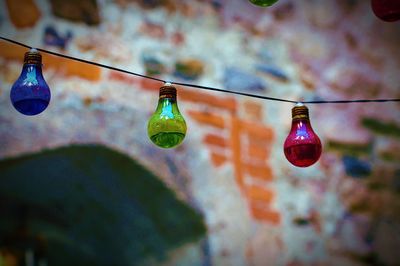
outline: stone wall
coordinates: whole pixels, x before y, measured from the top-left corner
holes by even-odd
[[[183,145],[174,150],[161,150],[151,145],[146,135],[146,121],[154,110],[161,83],[44,54],[45,76],[52,90],[52,100],[48,109],[37,117],[23,117],[13,109],[9,101],[9,89],[19,73],[25,49],[0,41],[0,137],[0,157],[6,157],[74,143],[100,143],[124,152],[154,172],[181,197],[204,215],[208,228],[208,237],[201,242],[178,250],[164,263],[174,265],[222,265],[398,265],[396,250],[400,243],[399,231],[400,127],[399,105],[395,103],[377,104],[333,104],[309,106],[313,126],[323,143],[323,155],[316,165],[306,169],[293,168],[284,158],[282,146],[291,124],[290,104],[266,101],[178,86],[179,108],[188,121],[188,133]],[[150,73],[167,79],[276,97],[302,100],[400,97],[399,55],[400,32],[399,23],[385,23],[375,18],[367,1],[298,1],[282,0],[269,9],[256,8],[246,1],[97,1],[79,1],[90,6],[87,16],[77,20],[53,11],[55,1],[21,1],[22,10],[36,10],[25,17],[8,1],[1,3],[0,31],[2,35],[25,43],[140,73]],[[99,22],[88,21],[86,17],[99,18]]]

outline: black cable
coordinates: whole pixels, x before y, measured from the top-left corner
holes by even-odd
[[[168,81],[172,84],[195,88],[206,90],[222,92],[239,95],[261,99],[275,101],[285,102],[292,103],[296,103],[300,102],[306,104],[314,104],[337,103],[355,103],[378,102],[400,102],[400,98],[384,99],[368,99],[346,100],[331,100],[325,101],[321,100],[311,101],[297,101],[285,99],[271,97],[253,94],[241,92],[222,89],[211,87],[179,82]],[[161,79],[128,71],[123,69],[118,68],[107,65],[82,59],[47,50],[39,48],[36,48],[38,51],[60,57],[84,63],[89,64],[108,69],[132,75],[154,80],[159,82],[166,83],[167,81]],[[0,39],[29,49],[34,48],[32,47],[20,42],[0,36]]]
[[[205,86],[197,85],[193,84],[189,84],[177,82],[170,82],[177,85],[185,86],[202,89],[207,90],[222,92],[240,95],[245,96],[262,99],[275,101],[288,102],[292,103],[296,103],[299,101],[296,101],[284,99],[270,97],[259,95],[252,94],[241,92],[235,91],[231,91],[217,88]]]

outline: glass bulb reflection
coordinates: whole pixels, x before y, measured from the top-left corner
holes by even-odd
[[[50,90],[42,74],[42,59],[40,54],[36,49],[32,49],[25,54],[23,67],[20,75],[13,85],[10,92],[10,98],[13,105],[16,110],[25,115],[30,115],[28,116],[36,115],[44,111],[47,107],[50,101],[51,95]]]
[[[278,1],[279,0],[249,0],[252,4],[263,7],[267,7],[272,5]]]
[[[187,128],[186,123],[178,108],[177,101],[176,88],[168,84],[160,88],[160,95],[158,103],[156,110],[149,120],[148,125],[148,135],[152,142],[156,145],[162,148],[172,148],[178,146],[182,142],[185,137]]]
[[[284,144],[284,152],[286,157],[289,162],[298,167],[307,167],[312,165],[317,162],[320,157],[322,150],[322,146],[319,138],[312,129],[308,113],[308,108],[301,104],[297,104],[292,110],[292,124],[290,132],[287,137]]]

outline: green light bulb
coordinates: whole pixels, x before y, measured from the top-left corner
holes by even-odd
[[[175,147],[180,144],[183,140],[186,134],[187,129],[185,120],[179,111],[177,103],[177,95],[176,88],[169,84],[167,84],[160,88],[159,101],[156,110],[149,120],[148,125],[148,135],[152,142],[156,145],[162,148],[171,148]]]
[[[279,0],[248,0],[253,4],[258,6],[265,7],[270,6],[277,2]]]

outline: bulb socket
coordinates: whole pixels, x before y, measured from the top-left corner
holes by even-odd
[[[292,120],[303,119],[309,119],[309,112],[307,107],[303,105],[299,106],[296,106],[292,108]]]
[[[41,65],[42,63],[42,57],[40,53],[35,51],[29,51],[25,53],[24,60],[24,64],[30,64]]]
[[[160,88],[159,97],[160,99],[167,98],[173,99],[176,100],[177,96],[177,91],[175,87],[171,85],[167,85]]]

